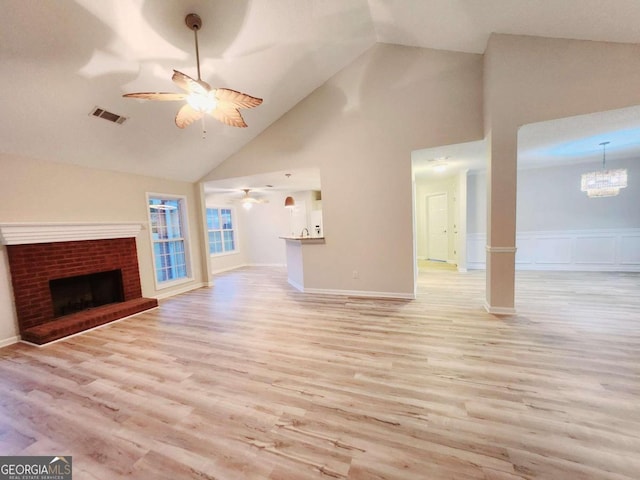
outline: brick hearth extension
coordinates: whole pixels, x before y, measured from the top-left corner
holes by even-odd
[[[142,298],[137,256],[135,236],[140,231],[140,225],[122,224],[45,224],[41,226],[21,224],[9,225],[0,225],[3,243],[7,245],[7,251],[20,333],[23,340],[38,344],[44,344],[157,306],[157,299]],[[113,270],[121,270],[124,302],[112,303],[54,319],[54,309],[49,284],[50,280]],[[110,238],[116,236],[126,238]]]

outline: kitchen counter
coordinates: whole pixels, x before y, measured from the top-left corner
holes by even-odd
[[[321,244],[325,243],[325,237],[299,236],[281,236],[280,238],[287,241],[291,241],[298,242],[306,244]]]
[[[311,258],[317,255],[318,249],[314,245],[325,244],[325,237],[297,236],[282,236],[286,243],[286,251],[287,265],[288,283],[298,290],[305,292],[305,287],[304,268],[305,262],[312,261]]]

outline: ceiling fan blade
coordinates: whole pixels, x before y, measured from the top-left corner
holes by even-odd
[[[188,104],[184,104],[179,110],[176,116],[175,121],[176,125],[180,128],[184,128],[188,126],[198,120],[202,118],[203,113],[195,109]]]
[[[153,92],[142,92],[138,93],[123,94],[123,97],[131,98],[135,98],[147,100],[162,101],[178,101],[186,99],[188,95],[181,93],[154,92]]]
[[[228,103],[234,108],[253,108],[261,104],[263,100],[231,89],[221,88],[216,88],[216,98],[221,102]]]
[[[212,116],[221,122],[227,125],[241,128],[248,127],[239,111],[235,108],[222,105],[218,104],[218,105],[211,113]]]
[[[205,95],[211,90],[211,86],[207,83],[201,80],[196,80],[181,72],[174,70],[174,75],[173,73],[172,79],[178,86],[190,93],[196,93],[200,94]]]

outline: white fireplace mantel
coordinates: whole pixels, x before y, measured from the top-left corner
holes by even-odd
[[[88,222],[76,223],[0,223],[0,244],[5,245],[31,244],[70,241],[93,240],[123,238],[136,237],[144,225],[138,222],[121,222],[117,223],[105,222],[96,223]]]

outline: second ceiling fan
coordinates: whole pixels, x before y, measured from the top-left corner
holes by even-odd
[[[184,128],[197,120],[204,119],[204,115],[208,114],[227,125],[237,127],[248,127],[239,111],[242,108],[253,108],[261,104],[264,100],[231,89],[223,88],[213,88],[206,82],[201,79],[198,40],[197,32],[202,26],[201,18],[195,13],[190,13],[185,18],[185,24],[194,32],[198,79],[194,79],[183,73],[175,70],[172,77],[173,82],[188,93],[152,92],[145,92],[124,94],[123,97],[160,101],[177,101],[186,100],[187,103],[180,108],[175,118],[176,125],[180,128]]]

